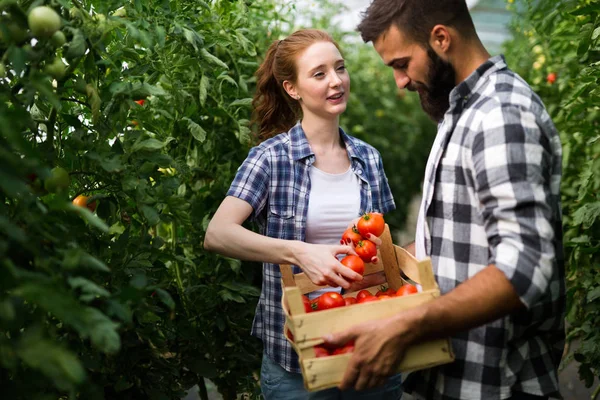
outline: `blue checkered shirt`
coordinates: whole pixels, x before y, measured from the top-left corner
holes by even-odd
[[[495,264],[508,278],[525,306],[523,310],[453,337],[452,344],[457,360],[453,363],[411,374],[406,385],[407,391],[427,400],[444,399],[507,399],[514,391],[560,398],[557,373],[564,346],[565,289],[560,200],[561,148],[559,136],[541,100],[520,77],[508,69],[502,55],[488,60],[451,92],[449,109],[439,127],[426,169],[422,202],[417,231],[417,257],[429,254],[442,295],[449,292],[490,264]]]
[[[316,159],[299,122],[288,132],[280,134],[251,149],[248,156],[239,169],[227,195],[239,198],[249,203],[253,209],[253,216],[260,226],[261,233],[267,236],[280,239],[305,241],[305,233],[309,194],[311,189],[309,170]],[[263,263],[262,291],[257,308],[252,330],[252,334],[262,340],[267,354],[276,362],[290,372],[301,372],[296,354],[285,338],[283,331],[285,319],[281,304],[282,289],[280,268],[278,264]],[[376,149],[364,142],[348,135],[340,127],[340,136],[344,143],[351,162],[351,169],[359,177],[361,184],[360,214],[369,211],[385,213],[394,209],[395,205],[384,171],[381,156]],[[302,272],[298,267],[294,266],[294,273]]]

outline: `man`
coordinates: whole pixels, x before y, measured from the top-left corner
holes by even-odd
[[[377,323],[363,324],[324,339],[334,345],[355,339],[355,349],[341,386],[359,389],[379,385],[396,369],[407,347],[419,341],[451,336],[456,362],[410,374],[405,383],[406,391],[423,399],[543,399],[559,396],[557,373],[564,345],[564,300],[565,292],[560,205],[561,149],[558,134],[540,99],[520,77],[508,69],[502,56],[490,57],[478,37],[464,0],[373,0],[358,28],[365,42],[372,41],[383,62],[393,68],[397,87],[418,92],[423,109],[439,124],[426,169],[416,240],[410,249],[417,258],[431,257],[434,271],[442,296],[436,300]]]

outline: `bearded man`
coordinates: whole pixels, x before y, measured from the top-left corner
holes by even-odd
[[[391,318],[356,326],[344,332],[326,337],[326,342],[335,345],[355,339],[355,350],[340,387],[362,389],[382,384],[397,368],[407,347],[416,342],[450,336],[456,359],[453,363],[412,373],[404,383],[405,391],[420,399],[467,399],[480,400],[560,398],[557,373],[564,346],[565,287],[560,196],[562,151],[559,136],[541,100],[524,80],[508,68],[503,56],[490,57],[479,38],[464,0],[374,0],[364,14],[358,29],[365,42],[372,42],[384,63],[392,68],[397,86],[418,93],[424,111],[438,123],[438,132],[430,153],[424,177],[423,194],[415,241],[407,248],[419,259],[430,257],[442,296],[427,304],[402,312]]]

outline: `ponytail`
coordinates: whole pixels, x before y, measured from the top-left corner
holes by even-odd
[[[252,102],[253,108],[252,125],[257,127],[257,137],[259,141],[263,141],[280,133],[285,132],[292,128],[300,117],[301,110],[297,102],[293,101],[285,91],[282,86],[283,80],[280,81],[275,77],[276,63],[280,61],[277,54],[283,41],[278,40],[272,43],[267,52],[264,60],[256,72],[256,90]]]

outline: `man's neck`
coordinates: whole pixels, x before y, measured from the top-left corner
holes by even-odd
[[[456,62],[454,66],[456,74],[456,86],[465,80],[480,66],[490,58],[490,55],[481,43],[478,41],[475,43],[469,43],[460,49],[460,54],[459,52],[452,58],[459,61]]]

